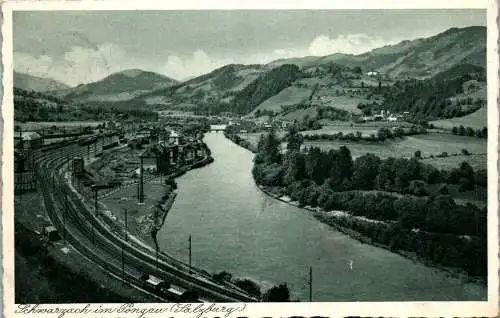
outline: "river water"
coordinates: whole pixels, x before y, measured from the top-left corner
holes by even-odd
[[[313,301],[385,301],[486,300],[487,287],[465,282],[446,273],[407,259],[383,249],[361,243],[318,221],[305,210],[292,206],[269,197],[260,191],[254,182],[251,173],[253,154],[226,139],[222,133],[207,133],[205,139],[215,160],[212,164],[189,172],[178,179],[178,196],[158,237],[160,249],[188,262],[188,236],[192,234],[192,261],[194,266],[213,272],[225,270],[237,277],[247,277],[259,282],[265,290],[274,284],[286,282],[291,290],[293,299],[307,302],[309,295],[309,267],[312,267],[312,291]]]

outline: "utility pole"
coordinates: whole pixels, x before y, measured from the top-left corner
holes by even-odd
[[[124,256],[124,243],[122,240],[122,249],[121,253],[122,259],[122,285],[126,284],[125,283],[125,273]],[[128,236],[127,233],[127,211],[125,208],[125,231],[124,233],[125,239],[126,241]]]
[[[312,267],[310,267],[309,270],[309,302],[312,302]]]
[[[66,216],[68,208],[68,198],[69,197],[65,196],[65,208],[63,212],[63,236],[65,244],[67,243],[66,238]]]
[[[192,238],[190,234],[189,236],[189,272],[191,275],[192,271]]]
[[[140,160],[140,177],[139,194],[139,203],[143,203],[144,201],[144,190],[143,188],[144,186],[143,181],[144,183],[143,176],[143,158],[141,155]]]
[[[158,274],[158,254],[159,252],[157,247],[155,250],[156,266],[156,274]]]
[[[124,210],[125,214],[125,241],[129,242],[128,241],[128,213],[127,209]]]
[[[98,214],[98,194],[97,189],[94,185],[93,189],[94,193],[94,211],[95,213],[93,219],[91,216],[92,234],[92,244],[96,245],[95,244],[95,236],[94,221]]]

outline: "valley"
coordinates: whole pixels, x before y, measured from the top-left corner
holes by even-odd
[[[95,195],[95,211],[102,207],[115,226],[127,228],[129,216],[131,237],[148,253],[156,249],[156,271],[160,246],[165,263],[175,261],[183,275],[191,275],[191,248],[197,252],[193,262],[199,276],[181,284],[221,284],[221,294],[206,292],[213,299],[255,299],[269,301],[269,294],[261,295],[260,288],[279,288],[272,275],[291,282],[291,293],[286,299],[304,300],[307,296],[299,285],[310,258],[322,280],[314,297],[319,300],[371,300],[398,299],[397,290],[406,291],[407,284],[426,290],[433,289],[433,279],[445,284],[443,296],[438,288],[428,293],[408,290],[405,300],[481,300],[485,298],[487,217],[487,139],[486,27],[451,28],[436,35],[377,48],[361,54],[337,54],[280,59],[264,64],[229,64],[181,82],[161,73],[128,68],[108,75],[99,80],[71,87],[55,80],[15,72],[14,76],[14,117],[16,153],[22,172],[26,158],[37,161],[30,149],[39,142],[53,152],[51,161],[59,165],[61,190],[66,178],[63,157],[57,158],[58,147],[68,150],[63,155],[79,154],[87,172],[72,184],[90,200],[94,184],[110,190]],[[353,259],[363,268],[363,278],[329,275],[331,263],[339,273]],[[149,255],[141,266],[151,270],[153,256]],[[189,265],[184,263],[187,241],[189,245]],[[339,282],[348,287],[339,291],[331,287]],[[286,262],[290,270],[276,270]],[[50,184],[50,174],[45,175],[44,184]],[[285,248],[279,249],[281,239],[286,240]],[[333,246],[337,248],[333,254],[326,250]],[[303,251],[295,255],[296,245]],[[414,278],[407,269],[416,270]],[[393,277],[387,269],[396,269]]]

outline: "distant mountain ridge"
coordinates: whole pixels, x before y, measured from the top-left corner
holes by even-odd
[[[45,92],[70,88],[71,87],[59,81],[49,78],[45,78],[31,75],[14,71],[13,76],[13,86],[27,91]]]
[[[486,63],[486,27],[480,26],[472,26],[463,28],[451,28],[434,36],[410,41],[406,40],[394,45],[389,45],[357,55],[338,53],[326,56],[283,59],[271,62],[268,66],[274,67],[284,64],[293,63],[305,68],[321,66],[330,63],[334,63],[349,66],[359,66],[365,71],[378,71],[391,76],[408,77],[430,77],[458,64],[470,64],[485,67]]]
[[[431,37],[403,41],[399,43],[378,48],[359,55],[337,53],[326,56],[311,56],[277,60],[264,65],[229,64],[202,75],[180,82],[160,74],[134,69],[114,73],[99,81],[51,93],[67,101],[103,107],[121,109],[129,108],[155,110],[172,110],[191,111],[203,114],[231,112],[243,115],[268,116],[277,116],[286,120],[298,120],[328,115],[331,120],[344,120],[350,116],[385,109],[396,111],[410,111],[424,120],[429,119],[458,117],[469,113],[485,103],[486,35],[486,27],[468,27],[464,28],[452,28]],[[476,81],[477,91],[466,91],[462,87],[466,81]]]
[[[57,96],[62,97],[68,100],[81,101],[119,101],[128,100],[142,93],[170,86],[178,83],[177,81],[164,75],[153,72],[145,71],[138,69],[128,69],[110,75],[101,80],[92,83],[80,85],[76,87],[62,90],[55,93]]]

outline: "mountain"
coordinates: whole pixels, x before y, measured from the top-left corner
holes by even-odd
[[[398,77],[410,77],[429,78],[436,74],[459,64],[470,64],[485,67],[486,63],[486,27],[480,26],[472,26],[463,28],[452,28],[434,36],[410,41],[406,40],[394,45],[385,46],[362,54],[356,55],[338,53],[321,57],[310,57],[277,60],[267,64],[273,68],[282,64],[294,63],[305,69],[334,63],[347,66],[360,66],[364,72],[377,71],[389,76]]]
[[[56,95],[67,100],[78,101],[124,101],[129,100],[140,94],[162,88],[177,84],[177,81],[166,76],[157,73],[145,71],[138,69],[129,69],[112,74],[99,81],[87,84],[80,85],[76,87],[62,90],[55,92]]]
[[[227,112],[258,117],[263,116],[274,116],[286,120],[351,120],[370,112],[377,112],[384,109],[396,112],[410,111],[415,120],[428,120],[464,116],[485,105],[486,27],[468,27],[450,29],[434,36],[386,46],[358,55],[338,53],[319,57],[313,56],[279,60],[263,65],[230,64],[200,76],[179,83],[158,74],[136,70],[115,73],[100,81],[64,91],[66,99],[77,101],[92,101],[102,107],[121,109],[127,108],[155,110],[170,110],[189,111],[201,114]]]
[[[198,107],[199,109],[206,108],[212,111],[218,107],[220,112],[229,110],[227,106],[234,98],[237,93],[243,90],[262,75],[266,71],[262,65],[253,65],[229,64],[211,72],[168,87],[143,94],[135,98],[134,101],[158,108],[163,108],[189,110]]]
[[[61,82],[48,78],[44,78],[31,75],[23,73],[15,72],[14,70],[13,79],[13,83],[14,87],[29,91],[43,92],[57,90],[65,89],[69,88],[69,86]]]

